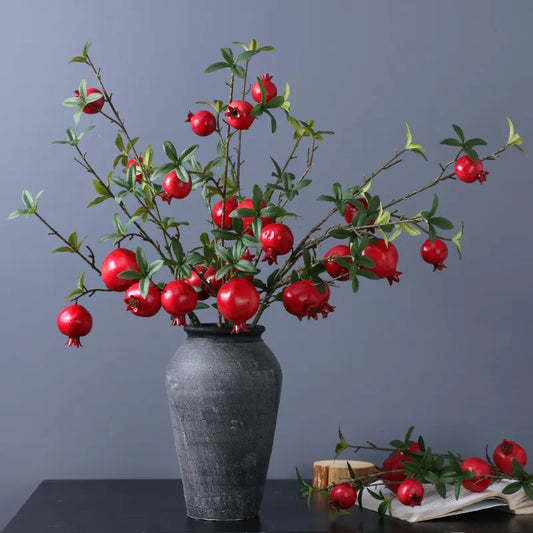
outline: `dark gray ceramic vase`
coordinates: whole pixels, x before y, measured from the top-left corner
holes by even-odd
[[[281,369],[275,356],[261,338],[264,327],[258,326],[239,334],[230,334],[230,330],[219,328],[214,325],[207,325],[196,328],[186,326],[187,340],[177,351],[168,365],[166,380],[170,411],[177,453],[180,465],[188,517],[207,520],[237,520],[253,518],[258,515],[261,504],[274,435],[282,381]]]

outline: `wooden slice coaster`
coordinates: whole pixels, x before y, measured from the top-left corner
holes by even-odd
[[[350,481],[350,475],[347,463],[349,463],[356,476],[360,476],[372,473],[374,470],[374,466],[371,462],[351,460],[349,461],[337,459],[339,460],[324,460],[315,462],[313,466],[313,487],[318,488],[324,488],[330,485],[344,483]]]

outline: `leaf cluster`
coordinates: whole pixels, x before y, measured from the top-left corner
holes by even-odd
[[[455,131],[457,138],[447,138],[443,140],[440,144],[456,147],[459,147],[467,155],[474,161],[479,161],[479,156],[476,150],[474,150],[474,147],[479,146],[483,146],[488,145],[486,141],[480,138],[466,139],[463,130],[458,126],[454,124],[452,126]]]

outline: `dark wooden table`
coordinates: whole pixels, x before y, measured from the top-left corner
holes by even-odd
[[[386,533],[439,532],[498,533],[533,532],[533,516],[515,516],[499,511],[489,510],[447,519],[413,524],[387,518],[380,520],[377,513],[355,509],[350,515],[329,517],[324,497],[314,501],[310,511],[298,496],[298,482],[294,480],[268,480],[260,518],[253,520],[234,522],[213,522],[194,520],[186,517],[181,482],[176,480],[46,480],[41,483],[5,529],[3,533],[148,533],[265,532],[272,533],[327,532],[360,533],[381,532]]]

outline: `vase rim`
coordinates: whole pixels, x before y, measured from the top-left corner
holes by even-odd
[[[232,338],[238,340],[240,339],[253,337],[255,338],[260,337],[265,330],[265,327],[261,325],[257,325],[249,328],[249,331],[243,331],[237,334],[232,334],[232,328],[220,327],[215,323],[206,323],[199,326],[185,326],[184,329],[189,337],[202,336],[200,337],[212,336]]]

